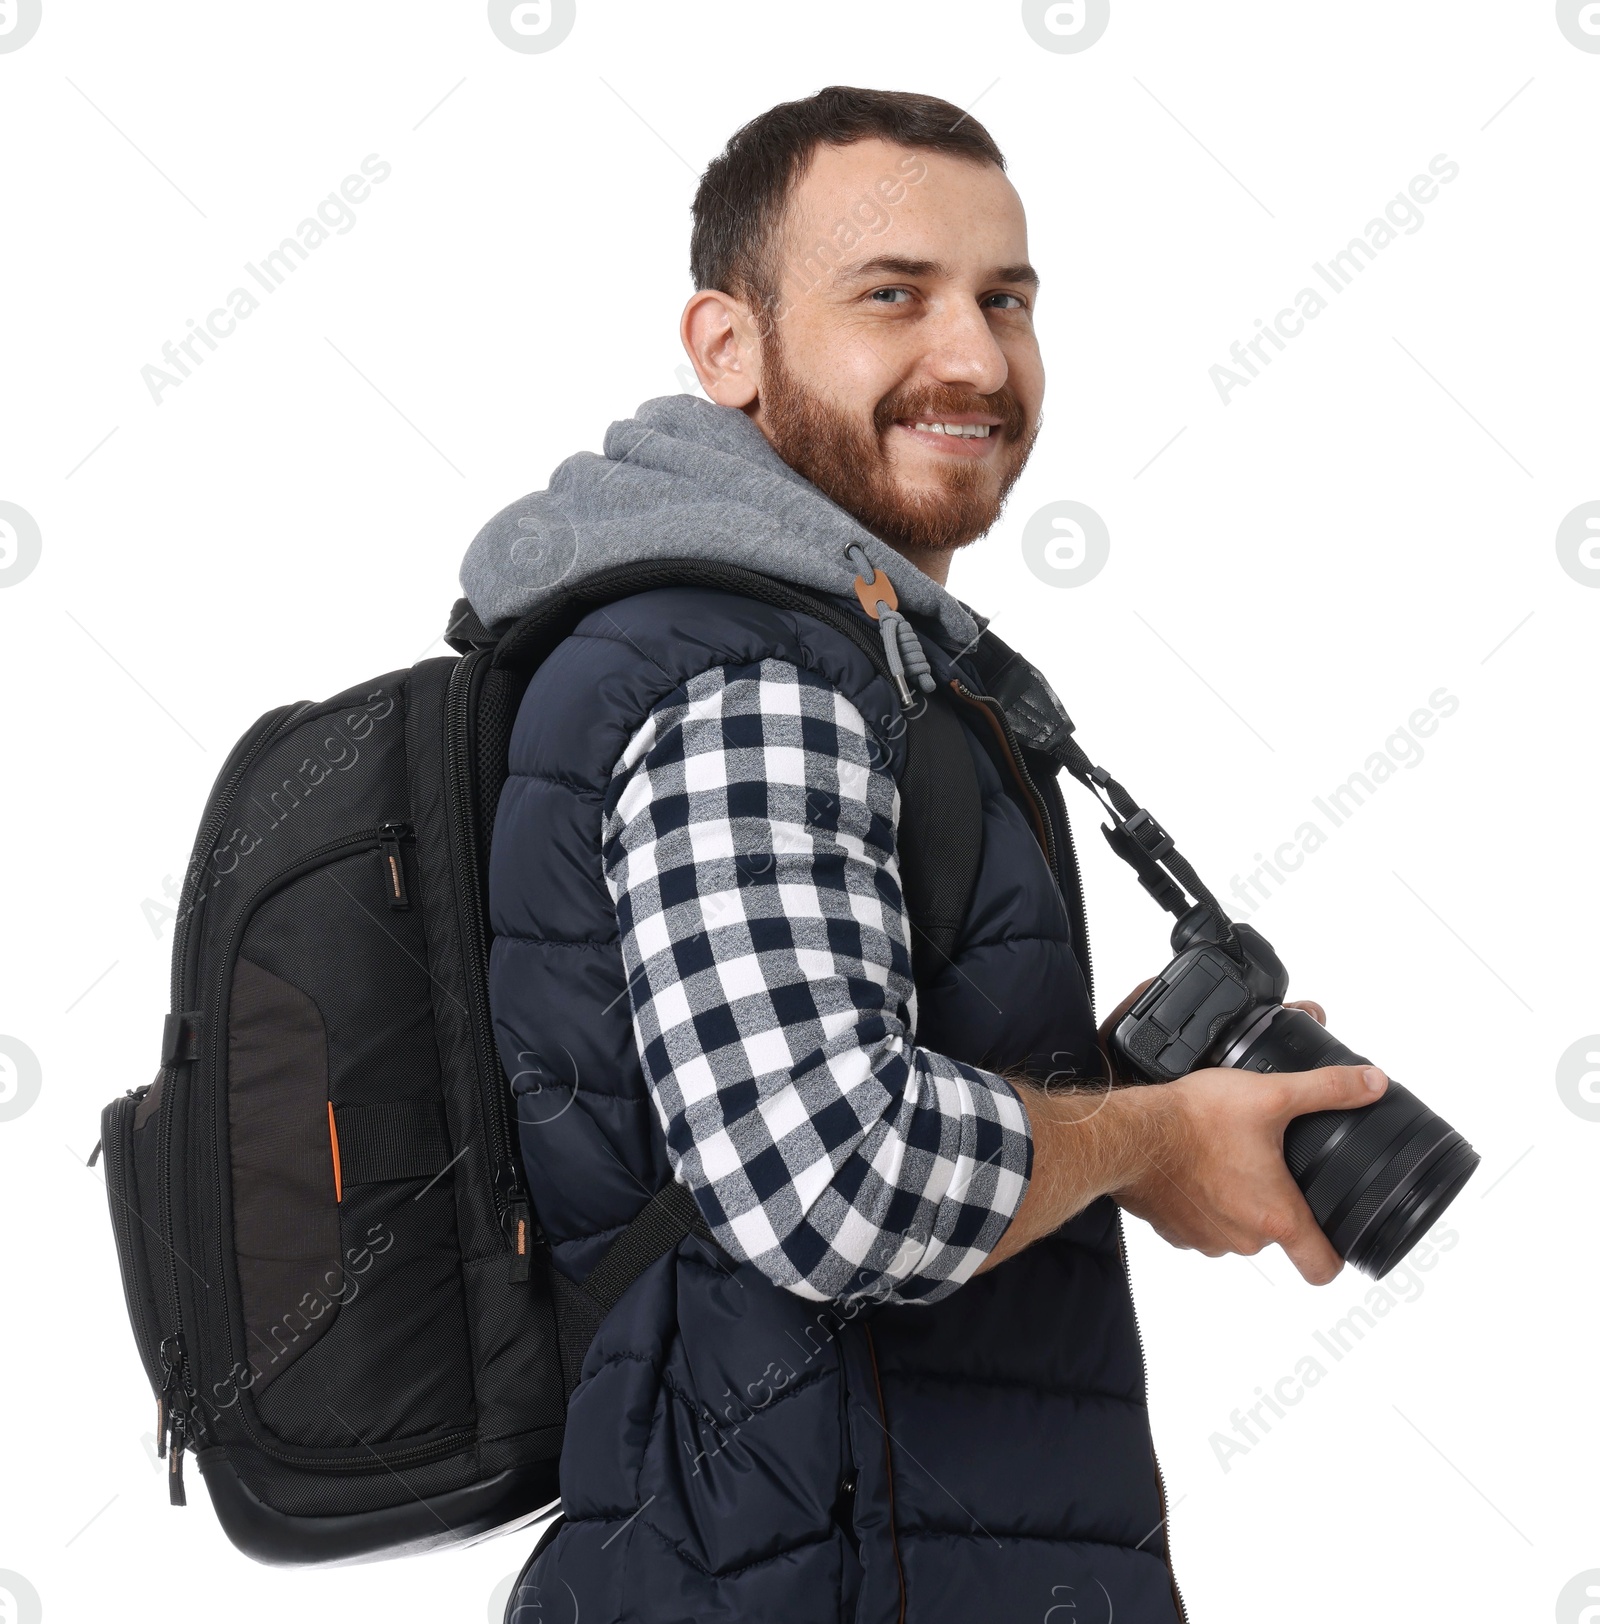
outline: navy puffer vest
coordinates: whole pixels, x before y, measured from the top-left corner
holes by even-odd
[[[692,1237],[646,1270],[602,1324],[571,1400],[561,1474],[564,1521],[525,1574],[507,1618],[623,1624],[767,1620],[793,1624],[1065,1619],[1170,1624],[1177,1619],[1145,1400],[1143,1367],[1115,1204],[1102,1198],[1054,1234],[932,1305],[821,1305],[792,1294]],[[579,1280],[671,1171],[635,1050],[614,912],[601,872],[601,809],[615,762],[647,715],[703,670],[779,658],[810,669],[851,699],[902,772],[896,693],[852,641],[819,621],[719,591],[679,588],[647,592],[590,614],[537,672],[518,714],[491,854],[491,994],[498,1044],[518,1098],[522,1161],[558,1268]],[[1025,790],[997,721],[976,704],[962,707],[983,797],[983,850],[972,903],[951,964],[919,994],[917,1042],[986,1068],[1026,1065],[1037,1075],[1098,1072],[1085,943],[1074,943],[1077,879],[1059,794]],[[984,691],[975,669],[951,659],[925,636],[936,677]],[[1045,831],[1065,872],[1059,886],[1045,857]]]

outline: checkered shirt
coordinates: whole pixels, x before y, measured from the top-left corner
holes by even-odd
[[[693,1192],[719,1243],[781,1286],[812,1300],[937,1301],[966,1281],[995,1246],[1024,1197],[1033,1159],[1028,1120],[1014,1089],[1001,1077],[915,1045],[916,998],[895,842],[900,797],[884,749],[853,704],[816,675],[773,659],[700,673],[662,702],[632,738],[615,767],[603,810],[603,871],[616,911],[637,1046],[675,1175]]]

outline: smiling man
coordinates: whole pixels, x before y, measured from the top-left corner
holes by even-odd
[[[1162,1088],[1110,1087],[1092,985],[1078,869],[1053,769],[1018,734],[1022,707],[1056,705],[1047,685],[944,588],[951,554],[992,527],[1034,444],[1044,390],[1023,206],[985,129],[937,98],[835,87],[753,119],[707,169],[693,205],[692,294],[680,333],[707,396],[653,399],[484,527],[463,564],[462,585],[486,625],[566,604],[577,626],[536,673],[518,712],[493,838],[491,992],[499,1046],[518,1099],[522,1160],[560,1281],[564,1343],[574,1350],[559,1519],[529,1562],[507,1618],[889,1624],[1057,1618],[1171,1624],[1179,1617],[1121,1230],[1126,1207],[1179,1247],[1252,1253],[1275,1241],[1318,1284],[1340,1268],[1281,1160],[1283,1124],[1308,1109],[1369,1103],[1382,1082],[1342,1068],[1277,1078],[1209,1069]],[[971,880],[953,920],[909,907],[908,743],[942,714],[952,823],[919,850]],[[577,1284],[587,1280],[610,1312],[585,1319]],[[619,1276],[615,1245],[650,1231]]]

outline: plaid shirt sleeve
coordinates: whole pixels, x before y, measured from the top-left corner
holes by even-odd
[[[618,760],[604,805],[603,872],[615,905],[637,1046],[675,1175],[694,1193],[720,1244],[783,1287],[812,1300],[936,1301],[966,1281],[998,1242],[1023,1198],[1033,1162],[1028,1117],[1004,1078],[915,1045],[915,992],[895,844],[899,789],[859,711],[829,684],[783,660],[755,665],[715,668],[693,678],[649,716]]]

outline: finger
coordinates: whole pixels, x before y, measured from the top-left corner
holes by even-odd
[[[1099,1033],[1102,1041],[1108,1041],[1116,1026],[1142,994],[1153,982],[1155,978],[1151,977],[1144,980],[1113,1009],[1112,1013],[1100,1024]]]
[[[1310,1285],[1321,1286],[1331,1283],[1343,1269],[1343,1261],[1313,1220],[1309,1230],[1304,1232],[1297,1230],[1292,1238],[1281,1243],[1282,1248],[1300,1274]]]
[[[1380,1068],[1366,1065],[1324,1067],[1305,1072],[1281,1074],[1280,1080],[1283,1085],[1284,1120],[1314,1111],[1358,1108],[1372,1104],[1383,1095],[1389,1081]]]
[[[1303,1011],[1310,1015],[1321,1024],[1326,1026],[1326,1013],[1322,1006],[1314,1001],[1310,1000],[1291,1002],[1287,1007]]]
[[[1312,1285],[1320,1286],[1330,1283],[1343,1269],[1343,1261],[1315,1221],[1309,1207],[1296,1191],[1296,1210],[1293,1225],[1289,1232],[1279,1240],[1279,1245],[1305,1280]]]
[[[1155,977],[1149,977],[1142,981],[1118,1004],[1106,1024],[1113,1024],[1125,1016],[1139,998],[1154,983]]]

